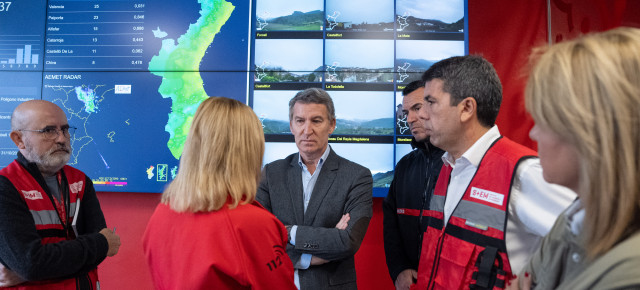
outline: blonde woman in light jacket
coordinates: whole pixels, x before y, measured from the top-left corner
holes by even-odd
[[[530,137],[538,142],[539,154],[544,176],[548,182],[564,185],[576,191],[579,198],[560,217],[520,277],[521,284],[511,282],[511,286],[536,289],[640,289],[640,190],[640,30],[633,28],[618,28],[605,32],[597,33],[554,45],[540,56],[529,78],[526,90],[526,105],[536,124],[530,132]]]

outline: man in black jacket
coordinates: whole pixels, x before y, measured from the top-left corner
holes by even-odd
[[[96,267],[107,257],[117,254],[121,239],[107,227],[91,179],[75,168],[65,165],[69,160],[71,152],[70,139],[74,128],[70,127],[64,112],[56,104],[41,100],[31,100],[21,104],[14,110],[11,120],[12,131],[9,135],[19,150],[17,159],[0,170],[0,287],[18,286],[22,289],[99,289]]]
[[[421,218],[424,207],[427,207],[442,165],[441,157],[444,152],[430,143],[424,127],[424,121],[418,118],[418,112],[425,106],[423,93],[425,84],[421,81],[415,81],[408,84],[403,91],[403,104],[402,108],[413,137],[411,144],[414,150],[403,157],[396,165],[394,176],[388,194],[383,203],[383,222],[384,244],[387,266],[391,277],[394,282],[396,289],[408,289],[417,277],[417,272],[422,234],[426,230]]]

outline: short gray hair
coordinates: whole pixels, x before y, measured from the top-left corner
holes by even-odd
[[[293,115],[293,111],[294,105],[298,102],[304,104],[320,104],[324,105],[327,109],[329,120],[332,121],[336,119],[335,114],[335,110],[334,105],[332,99],[328,93],[324,90],[319,88],[309,88],[299,92],[290,100],[289,105],[289,118],[291,122]]]

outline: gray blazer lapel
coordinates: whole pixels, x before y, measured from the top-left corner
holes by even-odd
[[[337,175],[338,167],[338,159],[336,154],[331,150],[325,162],[322,167],[316,183],[312,192],[308,207],[304,215],[305,225],[311,225],[321,205]]]
[[[301,169],[298,163],[298,154],[291,161],[289,169],[287,173],[287,187],[289,190],[289,195],[291,199],[293,206],[296,224],[304,224],[304,214],[303,193],[302,182]]]

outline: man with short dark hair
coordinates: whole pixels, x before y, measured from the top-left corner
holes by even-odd
[[[19,289],[99,289],[97,267],[106,257],[116,255],[120,245],[120,237],[108,229],[90,178],[75,168],[66,165],[71,155],[70,137],[72,130],[63,111],[55,104],[42,100],[32,100],[20,104],[14,111],[11,118],[11,138],[19,150],[17,159],[0,171],[0,287],[14,286]]]
[[[335,111],[332,100],[326,91],[314,87],[296,94],[289,104],[290,129],[294,136],[299,152],[265,165],[262,178],[256,198],[264,207],[275,215],[286,227],[290,236],[287,252],[295,267],[294,281],[297,287],[304,290],[315,289],[357,289],[354,256],[361,244],[372,216],[372,176],[368,169],[337,155],[328,144],[328,139],[336,124]]]
[[[412,135],[411,145],[414,150],[404,156],[396,165],[393,180],[383,204],[383,224],[384,246],[387,265],[391,277],[394,282],[396,289],[408,289],[417,277],[417,272],[422,234],[426,228],[422,216],[423,210],[428,204],[442,165],[442,156],[444,152],[431,144],[425,130],[424,120],[418,118],[419,111],[424,109],[424,82],[417,80],[409,83],[402,91],[403,98],[402,107],[403,113]]]
[[[566,188],[548,184],[542,177],[542,169],[534,151],[501,136],[495,123],[502,99],[502,87],[496,71],[488,61],[478,56],[462,56],[445,59],[434,64],[423,74],[426,107],[419,114],[426,122],[426,132],[434,145],[446,151],[443,157],[444,162],[429,207],[425,214],[427,228],[423,240],[418,274],[417,289],[503,289],[509,280],[520,271],[538,246],[542,238],[550,229],[556,218],[575,198],[575,194]]]

